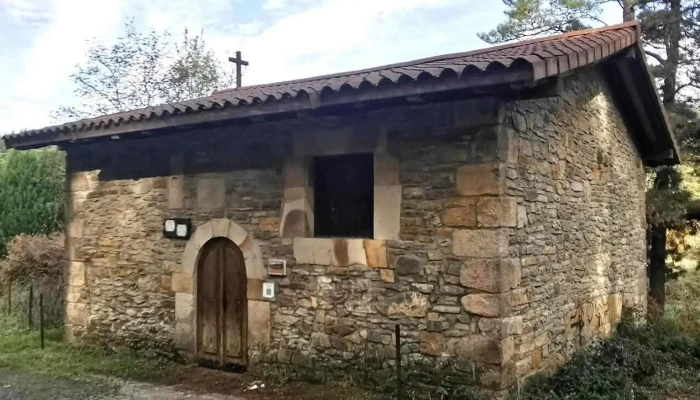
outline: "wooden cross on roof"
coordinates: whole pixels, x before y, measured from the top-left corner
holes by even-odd
[[[236,88],[240,88],[242,84],[242,66],[248,66],[249,62],[243,60],[241,55],[241,51],[236,51],[236,57],[229,57],[229,61],[236,64]]]

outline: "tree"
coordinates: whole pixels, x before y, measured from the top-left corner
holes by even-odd
[[[491,44],[545,34],[559,33],[572,30],[586,28],[591,24],[602,24],[600,17],[603,4],[616,2],[621,8],[622,20],[627,21],[637,18],[641,19],[646,54],[650,57],[654,75],[658,80],[662,99],[684,151],[697,152],[699,143],[700,126],[698,114],[695,110],[699,99],[700,81],[700,0],[503,0],[509,9],[505,12],[507,20],[491,31],[478,36]],[[679,173],[673,167],[661,167],[649,172],[652,179],[647,194],[648,243],[650,294],[662,311],[665,300],[665,281],[670,272],[666,264],[667,229],[681,229],[695,216],[688,192],[683,189]]]
[[[210,95],[215,90],[231,87],[234,82],[233,74],[225,65],[216,58],[212,50],[207,47],[202,32],[192,37],[186,28],[180,42],[175,42],[167,31],[163,32],[151,31],[145,34],[137,31],[132,21],[125,24],[125,32],[110,48],[93,40],[87,54],[86,64],[76,65],[76,71],[70,76],[76,86],[75,93],[82,104],[75,106],[63,106],[51,114],[56,119],[78,119],[108,114],[170,102],[191,99]]]
[[[61,230],[63,226],[64,194],[65,186],[65,162],[63,153],[54,148],[48,148],[39,150],[21,151],[11,150],[5,153],[0,153],[0,217],[0,258],[6,254],[6,244],[15,236],[23,233],[28,234],[50,234]]]

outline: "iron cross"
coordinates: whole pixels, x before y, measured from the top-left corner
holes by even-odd
[[[239,88],[241,87],[242,73],[242,66],[248,66],[249,62],[242,60],[241,53],[240,51],[236,51],[236,57],[229,57],[229,61],[235,63],[236,65],[236,87]]]

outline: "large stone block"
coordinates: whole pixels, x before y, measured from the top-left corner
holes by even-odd
[[[374,184],[377,186],[391,186],[400,184],[399,173],[399,158],[390,153],[376,152],[374,158],[375,163],[374,166]]]
[[[175,320],[178,325],[183,324],[192,325],[194,321],[194,296],[189,293],[175,293]]]
[[[184,200],[184,177],[181,175],[169,177],[168,180],[168,208],[172,210],[175,209],[182,209]]]
[[[422,268],[423,262],[421,259],[414,256],[406,256],[399,256],[396,261],[396,273],[400,275],[411,275],[420,274]]]
[[[314,216],[312,204],[313,204],[313,189],[306,187],[289,187],[284,189],[283,209],[281,223],[281,233],[283,237],[309,237],[313,235],[313,220]]]
[[[341,239],[331,239],[333,248],[331,263],[332,266],[346,267],[352,265],[367,265],[367,256],[365,252],[364,243],[363,239]]]
[[[70,191],[75,192],[86,191],[90,189],[90,184],[88,174],[87,172],[77,172],[72,174],[70,182]]]
[[[608,306],[609,322],[614,323],[619,322],[621,318],[623,305],[623,299],[621,293],[615,293],[617,294],[612,294],[608,296]]]
[[[310,186],[310,165],[313,158],[309,157],[290,157],[285,160],[284,167],[284,184],[285,188],[302,187]]]
[[[466,207],[462,207],[448,208],[444,213],[442,220],[443,225],[457,227],[475,227],[477,223],[476,207],[470,206]]]
[[[453,234],[453,253],[458,256],[474,257],[481,258],[493,258],[507,255],[508,251],[508,235],[506,231],[498,229],[477,229],[475,230],[456,230]]]
[[[85,222],[83,219],[72,219],[68,224],[68,238],[81,238],[83,237]]]
[[[72,261],[70,264],[69,273],[69,277],[68,282],[70,286],[74,286],[78,287],[80,286],[84,286],[86,281],[85,278],[85,266],[83,262],[76,261]]]
[[[293,239],[293,253],[297,263],[300,264],[331,265],[333,257],[333,243],[332,239],[320,238],[302,238],[298,237]]]
[[[204,211],[211,211],[217,209],[223,208],[225,203],[225,184],[223,178],[202,178],[198,180],[197,189],[197,209]]]
[[[402,185],[383,185],[374,187],[374,239],[398,240],[400,232],[401,212]]]
[[[465,310],[469,313],[487,317],[496,317],[501,315],[501,296],[497,294],[486,294],[481,293],[477,294],[470,294],[462,297],[461,302]]]
[[[477,206],[477,218],[479,226],[484,227],[515,227],[517,224],[517,204],[515,198],[505,197],[484,197],[479,199]]]
[[[198,251],[206,242],[207,242],[214,237],[213,231],[211,223],[206,223],[196,228],[190,240],[192,240],[195,244]]]
[[[395,315],[403,315],[409,317],[425,317],[427,314],[430,307],[430,301],[427,296],[416,292],[405,292],[387,299],[385,304],[381,304],[377,306],[379,311],[390,316]]]
[[[386,241],[380,240],[364,240],[363,243],[367,261],[366,263],[368,267],[373,268],[387,268],[387,256]]]
[[[250,347],[265,346],[269,346],[271,333],[271,307],[269,302],[262,301],[248,300],[248,338]]]
[[[456,182],[457,192],[462,195],[466,196],[483,195],[495,195],[503,193],[504,189],[503,178],[499,164],[493,163],[491,164],[465,165],[457,168]]]
[[[506,292],[519,285],[522,273],[520,264],[518,260],[505,258],[506,259],[474,259],[463,262],[460,274],[460,284],[463,286],[491,293],[499,293]]]
[[[508,345],[504,340],[498,340],[488,336],[482,335],[470,335],[459,339],[453,339],[448,345],[452,353],[457,356],[463,358],[470,359],[477,362],[481,362],[489,364],[502,364],[504,361],[504,352],[509,352]]]
[[[210,222],[212,226],[212,233],[213,237],[227,237],[229,232],[230,226],[230,220],[225,218],[220,218],[218,219],[214,219]]]
[[[68,324],[72,325],[85,326],[87,323],[88,312],[88,308],[87,304],[83,303],[66,303],[66,320]]]
[[[420,332],[420,352],[427,355],[434,356],[441,356],[445,348],[445,340],[443,336],[438,333],[426,332]]]
[[[193,289],[193,275],[186,273],[173,273],[171,280],[171,291],[178,293],[187,293],[191,294]]]

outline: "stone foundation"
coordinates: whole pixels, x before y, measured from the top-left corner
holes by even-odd
[[[395,353],[394,326],[400,323],[402,350],[407,359],[430,364],[456,359],[481,384],[497,391],[536,371],[557,366],[590,337],[609,334],[623,305],[644,307],[644,176],[641,162],[600,77],[593,71],[567,78],[560,98],[504,103],[490,98],[357,112],[339,117],[314,117],[181,133],[176,136],[75,145],[67,148],[70,173],[67,330],[69,338],[91,337],[131,343],[156,342],[191,350],[194,342],[197,250],[212,237],[228,237],[245,254],[248,289],[249,360],[335,368],[359,367],[369,355],[391,366]],[[375,156],[374,236],[370,238],[314,238],[313,185],[308,170],[313,156],[371,151]],[[173,217],[191,218],[196,233],[187,241],[163,238],[163,219]],[[287,277],[267,277],[266,264],[270,258],[287,260]],[[262,282],[275,281],[279,290],[273,300],[262,299]]]

